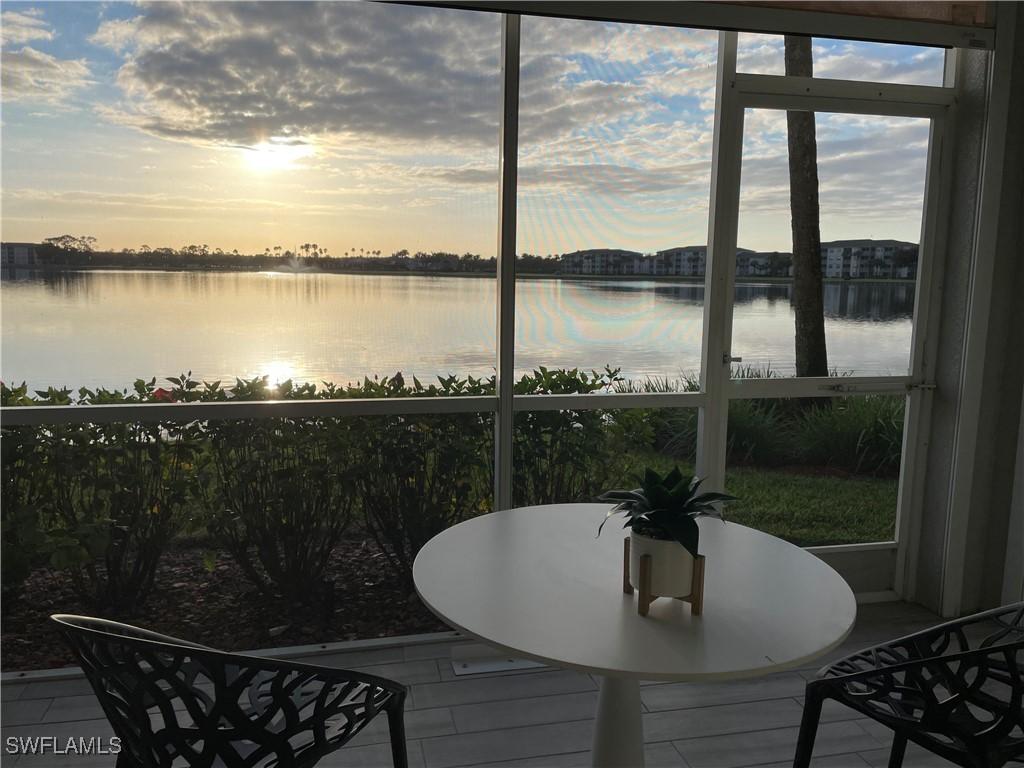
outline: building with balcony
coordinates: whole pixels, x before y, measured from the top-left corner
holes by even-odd
[[[880,240],[859,239],[821,242],[821,261],[823,277],[830,278],[858,279],[873,278],[890,278],[913,279],[916,275],[918,248],[917,244],[894,240]]]
[[[37,251],[37,244],[31,243],[4,242],[6,243],[0,243],[0,266],[7,267],[26,267],[37,266],[39,262]]]
[[[639,264],[642,256],[639,252],[620,249],[604,248],[583,250],[561,255],[562,273],[581,275],[626,275],[639,274]]]

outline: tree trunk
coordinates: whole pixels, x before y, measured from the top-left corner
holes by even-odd
[[[793,303],[795,314],[795,346],[796,376],[828,376],[822,288],[816,136],[814,112],[787,111],[791,213],[793,249]],[[810,37],[785,35],[785,66],[787,75],[811,77],[813,72]]]

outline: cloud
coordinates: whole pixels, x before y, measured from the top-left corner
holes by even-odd
[[[860,42],[829,41],[824,44],[816,44],[814,48],[815,75],[821,77],[872,82],[886,82],[938,86],[942,86],[944,69],[944,50],[936,48]]]
[[[597,163],[520,165],[518,172],[520,190],[529,195],[538,191],[559,194],[569,191],[583,193],[612,194],[626,196],[699,189],[706,186],[706,178],[710,170],[710,159],[705,163],[696,163],[685,166],[665,165],[647,168]],[[480,168],[459,168],[455,169],[432,169],[421,174],[454,185],[493,187],[498,181],[497,171]]]
[[[124,98],[102,109],[104,116],[162,138],[200,143],[249,146],[272,139],[414,151],[494,151],[500,115],[500,23],[496,14],[365,3],[236,3],[146,4],[137,18],[102,22],[91,40],[126,55],[117,79]],[[716,36],[707,32],[529,18],[524,26],[521,83],[520,141],[524,144],[551,142],[619,121],[641,123],[657,106],[649,98],[657,84],[643,82],[641,70],[656,58],[713,56]],[[683,63],[675,63],[676,80],[683,80]],[[679,94],[679,82],[665,96]]]
[[[436,221],[494,199],[500,112],[500,19],[496,14],[377,3],[159,2],[133,6],[134,18],[101,20],[88,41],[111,51],[119,61],[110,92],[93,108],[105,119],[148,134],[146,153],[164,152],[167,140],[213,149],[193,169],[230,173],[244,153],[236,149],[265,143],[315,146],[297,165],[303,172],[275,178],[275,192],[295,183],[293,205],[282,207],[272,201],[220,199],[212,187],[197,198],[78,194],[44,199],[21,194],[25,203],[123,218],[186,220],[190,218],[255,216],[281,221],[299,216],[325,217],[360,210],[399,212],[426,205]],[[548,232],[557,230],[561,250],[599,244],[602,237],[641,247],[682,237],[697,242],[706,228],[712,138],[717,34],[709,31],[523,17],[520,83],[519,170],[522,221],[536,229],[534,249],[547,251]],[[895,216],[920,211],[920,168],[928,133],[908,133],[881,118],[846,117],[834,122],[821,116],[818,125],[823,207],[854,218],[879,209],[879,200],[891,201]],[[785,113],[751,109],[746,115],[743,175],[744,210],[780,215],[788,205]],[[934,65],[934,53],[909,49],[886,52],[833,41],[816,41],[816,69],[819,75],[899,80],[919,77]],[[64,62],[31,48],[21,48],[10,68],[4,51],[4,89],[58,102],[90,77],[87,62]],[[781,37],[743,36],[740,71],[782,68]],[[29,13],[31,34],[53,35],[38,13]]]
[[[28,203],[55,207],[66,210],[103,211],[104,217],[121,219],[136,218],[144,219],[187,220],[198,218],[222,218],[226,216],[248,216],[281,214],[330,217],[338,215],[341,209],[338,205],[303,202],[285,202],[260,198],[230,198],[217,195],[209,197],[193,197],[164,193],[116,193],[85,190],[57,191],[34,188],[5,189],[4,195],[6,204]],[[357,211],[381,210],[381,208],[352,200],[344,205],[344,210]]]
[[[897,221],[903,223],[918,221],[922,215],[925,169],[928,141],[928,124],[925,119],[828,114],[817,119],[818,167],[823,236],[828,237],[827,227],[830,221]],[[780,132],[778,124],[772,124],[773,132],[757,132],[759,139],[754,146],[745,148],[742,169],[740,216],[742,226],[745,213],[774,213],[787,216],[790,210],[787,141],[783,116]]]
[[[90,84],[90,70],[84,60],[63,60],[25,45],[18,51],[2,50],[2,88],[4,101],[27,101],[57,104],[65,102],[73,92]]]
[[[3,101],[23,101],[61,104],[75,91],[90,83],[90,71],[86,61],[62,59],[23,44],[34,40],[47,41],[54,40],[55,34],[50,25],[44,18],[40,9],[31,8],[23,11],[3,11],[0,15],[0,32],[2,75],[1,81]],[[11,50],[10,45],[23,45],[19,50]]]
[[[42,11],[38,9],[28,9],[24,11],[3,11],[0,15],[0,45],[21,44],[35,40],[51,40],[55,37],[47,22],[42,18]]]
[[[116,19],[106,20],[102,22],[95,33],[88,38],[91,43],[108,48],[118,53],[122,52],[128,48],[137,34],[137,18],[130,19]]]
[[[159,137],[203,143],[250,146],[273,138],[301,142],[324,136],[341,143],[355,139],[383,144],[494,144],[498,123],[500,37],[497,16],[472,13],[347,3],[165,3],[143,6],[143,14],[128,22],[104,22],[92,39],[128,54],[116,78],[125,99],[106,109],[106,115]]]
[[[813,47],[814,73],[816,77],[867,82],[882,82],[942,86],[944,66],[944,50],[937,48],[816,38]],[[749,73],[785,75],[784,36],[778,35],[740,33],[737,55],[737,71]]]

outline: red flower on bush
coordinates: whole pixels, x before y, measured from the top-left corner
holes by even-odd
[[[174,393],[170,390],[163,388],[156,388],[153,392],[154,399],[161,402],[175,402]]]

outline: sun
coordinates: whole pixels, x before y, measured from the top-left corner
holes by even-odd
[[[267,376],[269,384],[274,387],[283,382],[289,379],[293,379],[298,373],[294,365],[286,361],[280,360],[273,360],[263,364],[258,374]]]
[[[268,141],[243,149],[243,156],[247,165],[251,170],[261,173],[267,173],[297,168],[296,162],[314,154],[313,145]]]

